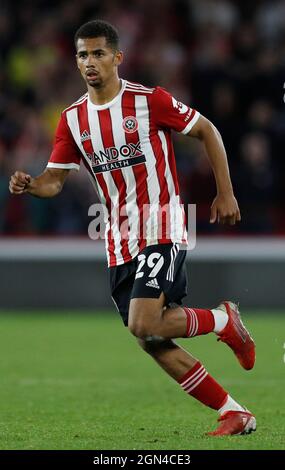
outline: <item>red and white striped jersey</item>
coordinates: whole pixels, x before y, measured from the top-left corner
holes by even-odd
[[[146,246],[161,243],[187,243],[184,208],[180,199],[174,152],[171,137],[171,129],[187,134],[199,118],[199,112],[177,101],[167,91],[160,87],[150,88],[121,79],[121,91],[111,102],[101,105],[96,105],[92,103],[87,93],[72,105],[63,111],[56,133],[54,147],[48,164],[48,168],[79,169],[81,160],[87,169],[102,202],[107,207],[108,219],[106,224],[105,239],[109,267],[126,263],[135,257]]]

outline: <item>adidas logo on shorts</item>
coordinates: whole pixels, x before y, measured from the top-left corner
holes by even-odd
[[[156,278],[155,278],[151,280],[146,283],[147,288],[148,287],[152,287],[158,289],[161,287],[159,285]]]

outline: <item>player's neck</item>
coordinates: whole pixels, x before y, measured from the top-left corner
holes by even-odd
[[[122,84],[121,81],[117,75],[116,77],[110,81],[106,83],[99,88],[92,87],[88,86],[88,91],[91,102],[96,105],[102,105],[107,103],[113,100],[114,97],[120,92]]]

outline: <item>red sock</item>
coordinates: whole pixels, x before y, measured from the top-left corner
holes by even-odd
[[[217,410],[221,408],[225,402],[227,398],[228,394],[208,373],[201,363],[197,362],[193,368],[178,381],[183,389],[189,394],[207,406]]]
[[[185,337],[192,337],[201,335],[206,334],[213,331],[215,323],[213,314],[210,310],[202,309],[195,309],[191,308],[183,307],[184,312],[185,310],[187,320],[186,333]]]

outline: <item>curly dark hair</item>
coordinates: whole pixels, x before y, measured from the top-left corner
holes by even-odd
[[[81,39],[102,37],[106,37],[106,42],[110,48],[116,51],[119,49],[119,38],[118,33],[115,27],[109,23],[105,21],[101,20],[93,20],[86,23],[79,27],[75,34],[74,39],[76,49],[77,47],[77,42],[79,38]]]

